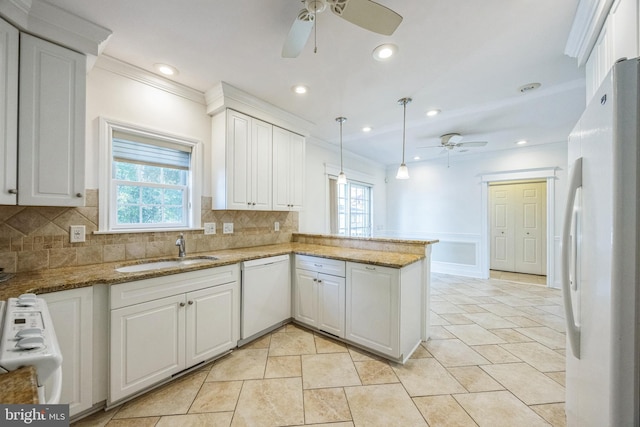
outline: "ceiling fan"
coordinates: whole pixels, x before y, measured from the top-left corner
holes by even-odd
[[[465,147],[481,147],[486,145],[488,141],[476,141],[462,142],[463,138],[460,134],[456,133],[448,133],[440,136],[441,141],[440,145],[428,146],[417,148],[440,148],[442,149],[441,153],[447,152],[447,167],[449,167],[449,155],[450,151],[465,152],[469,150]]]
[[[329,6],[334,14],[362,28],[384,35],[391,35],[403,20],[402,16],[390,9],[380,4],[370,0],[302,0],[305,8],[300,11],[289,32],[282,49],[282,58],[294,58],[298,56],[306,44],[311,32],[314,27],[316,14],[322,12]]]

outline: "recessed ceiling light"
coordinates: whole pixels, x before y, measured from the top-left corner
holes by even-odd
[[[308,91],[308,87],[304,85],[296,85],[292,87],[292,90],[297,94],[306,94]]]
[[[416,156],[412,159],[416,160],[420,160],[420,157],[418,156]]]
[[[373,51],[372,55],[374,59],[380,61],[384,61],[388,60],[398,52],[398,47],[394,44],[385,44],[377,46]]]
[[[437,115],[442,111],[438,109],[433,109],[428,111],[427,111],[426,115],[429,117],[432,117]]]
[[[170,65],[166,64],[156,63],[158,64],[154,64],[154,67],[157,71],[166,76],[173,76],[178,74],[178,70],[174,67]]]
[[[368,126],[366,126],[362,128],[362,131],[365,132],[370,132],[372,129],[372,127]]]
[[[527,143],[527,141],[525,140],[520,140],[515,143],[518,145],[523,145]]]
[[[534,83],[529,83],[522,86],[518,88],[519,91],[523,93],[526,93],[532,91],[541,87],[541,84],[536,82],[532,82]]]

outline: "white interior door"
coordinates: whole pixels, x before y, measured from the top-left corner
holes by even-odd
[[[490,226],[491,245],[490,269],[540,275],[546,274],[546,182],[532,182],[531,183],[499,184],[490,186]]]
[[[516,194],[515,219],[515,272],[540,275],[546,274],[546,183],[542,182],[519,184],[515,187]]]

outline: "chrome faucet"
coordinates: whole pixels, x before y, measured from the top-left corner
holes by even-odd
[[[186,255],[186,242],[184,238],[184,234],[182,232],[176,241],[175,245],[179,247],[179,252],[178,256],[181,257],[185,257]]]

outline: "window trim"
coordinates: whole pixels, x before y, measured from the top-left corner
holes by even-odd
[[[373,175],[345,168],[344,171],[347,176],[348,181],[367,186],[371,188],[370,201],[370,207],[371,237],[374,233],[375,215],[375,195],[376,191],[375,178]],[[330,182],[329,178],[337,179],[338,176],[341,169],[339,165],[334,165],[329,163],[325,163],[325,191],[326,201],[325,230],[329,233],[331,233],[331,199]]]
[[[138,126],[100,117],[99,122],[99,158],[98,162],[99,204],[99,216],[98,233],[127,233],[184,230],[200,228],[201,224],[202,160],[202,143],[196,139],[170,134],[166,132]],[[170,144],[189,147],[191,151],[191,172],[188,184],[189,191],[188,200],[189,204],[187,226],[171,227],[141,227],[131,228],[113,227],[112,222],[113,201],[112,192],[112,139],[114,131],[132,134],[147,138],[164,141]]]

